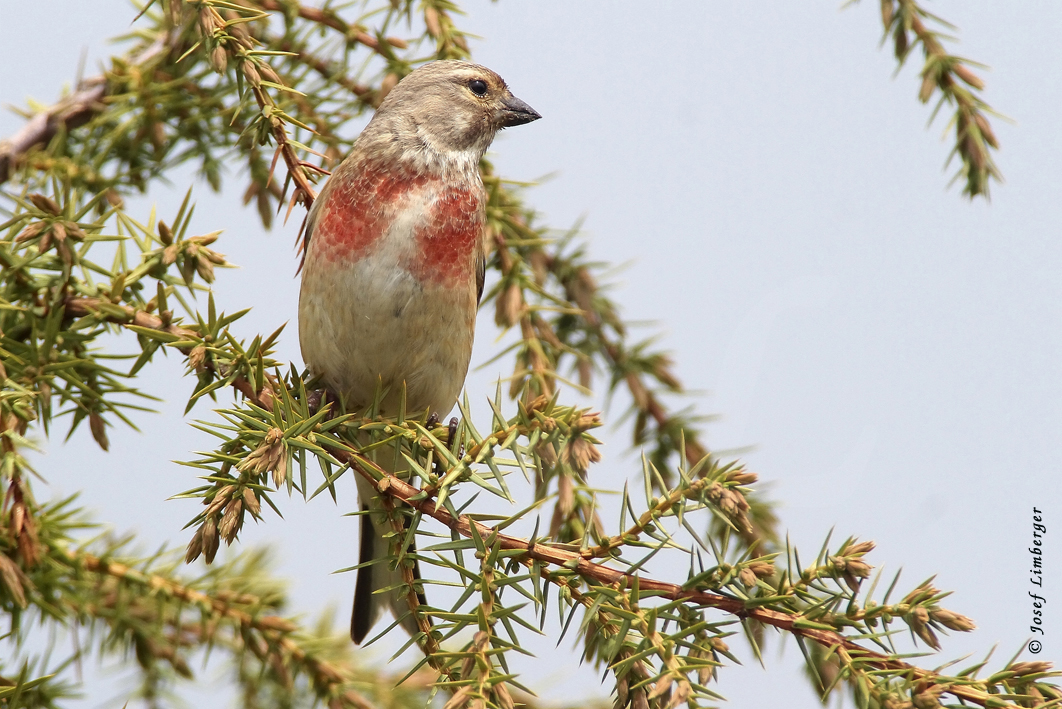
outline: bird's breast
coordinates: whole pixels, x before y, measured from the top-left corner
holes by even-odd
[[[426,285],[457,286],[474,274],[476,252],[480,246],[483,230],[483,189],[480,185],[380,167],[364,167],[358,171],[336,172],[335,183],[323,192],[310,241],[308,259],[326,267],[345,267],[364,258],[392,264]]]
[[[396,170],[361,169],[353,172],[340,169],[318,197],[309,241],[300,299],[300,341],[305,362],[331,389],[345,394],[352,405],[363,406],[370,402],[380,382],[396,391],[401,382],[407,387],[409,410],[427,408],[445,413],[452,407],[462,385],[470,358],[477,301],[476,261],[483,233],[483,187],[479,184],[408,175]]]

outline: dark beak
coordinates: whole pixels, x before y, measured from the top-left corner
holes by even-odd
[[[510,96],[503,100],[501,108],[496,115],[499,125],[503,128],[516,126],[532,122],[542,117],[541,115],[523,101],[513,96]]]

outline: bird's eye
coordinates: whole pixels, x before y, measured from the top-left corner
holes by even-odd
[[[469,82],[468,86],[471,91],[478,96],[482,97],[486,95],[487,91],[487,83],[480,79],[474,79]]]

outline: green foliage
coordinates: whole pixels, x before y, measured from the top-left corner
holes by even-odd
[[[555,612],[564,636],[579,636],[586,660],[611,677],[617,707],[705,706],[721,699],[712,685],[720,669],[747,653],[732,647],[736,635],[759,658],[767,625],[794,637],[824,698],[843,681],[859,707],[936,707],[942,697],[990,707],[1057,705],[1062,696],[1046,663],[1011,663],[979,680],[984,662],[953,676],[912,666],[903,636],[938,650],[941,632],[972,630],[972,621],[939,605],[946,595],[926,581],[904,594],[893,577],[883,594],[867,560],[872,542],[825,543],[809,566],[777,537],[771,506],[754,494],[755,474],[713,455],[700,443],[699,417],[670,407],[683,390],[666,357],[649,342],[634,342],[601,281],[605,266],[589,262],[575,231],[557,239],[541,226],[517,188],[481,166],[488,193],[488,240],[498,281],[486,298],[500,327],[517,329],[507,390],[492,397],[490,419],[473,420],[466,401],[454,428],[412,412],[388,419],[325,400],[297,368],[273,358],[282,330],[246,342],[230,331],[245,309],[226,315],[214,302],[215,267],[229,264],[212,248],[220,232],[192,235],[190,197],[170,222],[127,212],[123,199],[191,161],[215,189],[227,178],[220,165],[238,165],[265,226],[280,209],[296,214],[314,199],[316,182],[351,144],[350,126],[421,60],[469,56],[452,4],[443,0],[365,6],[362,16],[280,0],[169,0],[146,8],[131,51],[0,149],[6,220],[0,227],[0,352],[2,356],[0,600],[18,656],[0,668],[0,706],[60,706],[72,691],[47,658],[30,658],[25,639],[35,628],[80,625],[87,653],[123,658],[140,669],[140,696],[156,705],[193,673],[191,659],[209,651],[226,657],[242,705],[358,707],[421,704],[441,693],[445,706],[507,707],[534,701],[508,662]],[[89,526],[73,500],[36,501],[26,458],[29,429],[49,434],[54,419],[68,415],[70,434],[86,419],[94,439],[106,450],[108,427],[131,420],[151,394],[134,386],[162,347],[180,354],[193,381],[188,404],[233,388],[237,402],[194,424],[214,446],[186,464],[200,479],[180,495],[203,500],[184,557],[213,563],[205,576],[190,578],[170,552],[138,560],[126,540],[75,541]],[[390,563],[401,572],[423,659],[394,676],[371,676],[325,618],[313,629],[284,616],[286,600],[261,552],[214,564],[221,542],[236,544],[247,517],[270,522],[296,492],[309,502],[324,492],[348,509],[336,482],[357,474],[375,484],[392,525]],[[597,378],[608,392],[627,390],[632,444],[644,451],[636,494],[624,487],[614,527],[606,522],[592,480],[602,416],[564,401]],[[983,193],[995,167],[962,146],[991,136],[977,118],[984,106],[946,77],[965,75],[919,20],[926,13],[904,0],[884,19],[895,37],[913,32],[934,64],[923,75],[959,106],[959,149],[970,196]],[[478,512],[480,494],[518,503],[521,511],[503,518]],[[651,578],[642,569],[659,554],[687,569],[671,580]],[[457,590],[449,606],[421,605],[420,592],[446,584]],[[134,355],[113,356],[100,349],[118,334],[137,345]],[[548,528],[512,535],[551,505]],[[388,36],[405,26],[411,39]],[[430,573],[415,577],[413,560]]]
[[[891,40],[899,71],[916,47],[921,46],[924,60],[918,97],[922,103],[927,103],[935,96],[940,95],[930,117],[931,123],[944,106],[953,107],[954,113],[947,126],[955,131],[954,146],[947,160],[949,165],[957,156],[961,164],[952,181],[964,181],[963,193],[971,199],[980,196],[988,198],[991,180],[1002,181],[1002,176],[992,157],[991,150],[998,150],[999,145],[988,119],[989,115],[1000,116],[978,95],[984,88],[984,81],[968,67],[983,66],[968,59],[949,54],[942,44],[951,38],[930,27],[934,25],[950,32],[956,30],[954,26],[928,11],[915,0],[881,0],[881,11],[884,30],[883,42]]]

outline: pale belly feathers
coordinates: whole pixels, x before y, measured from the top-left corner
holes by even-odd
[[[345,396],[348,412],[369,407],[380,384],[389,390],[383,402],[383,414],[396,414],[403,381],[406,389],[406,408],[410,413],[428,408],[444,417],[453,408],[464,382],[472,349],[477,296],[474,278],[449,285],[418,279],[409,270],[418,257],[415,233],[431,210],[434,196],[425,188],[408,197],[375,245],[359,258],[322,255],[322,245],[309,242],[300,298],[300,342],[305,365],[332,390]]]

